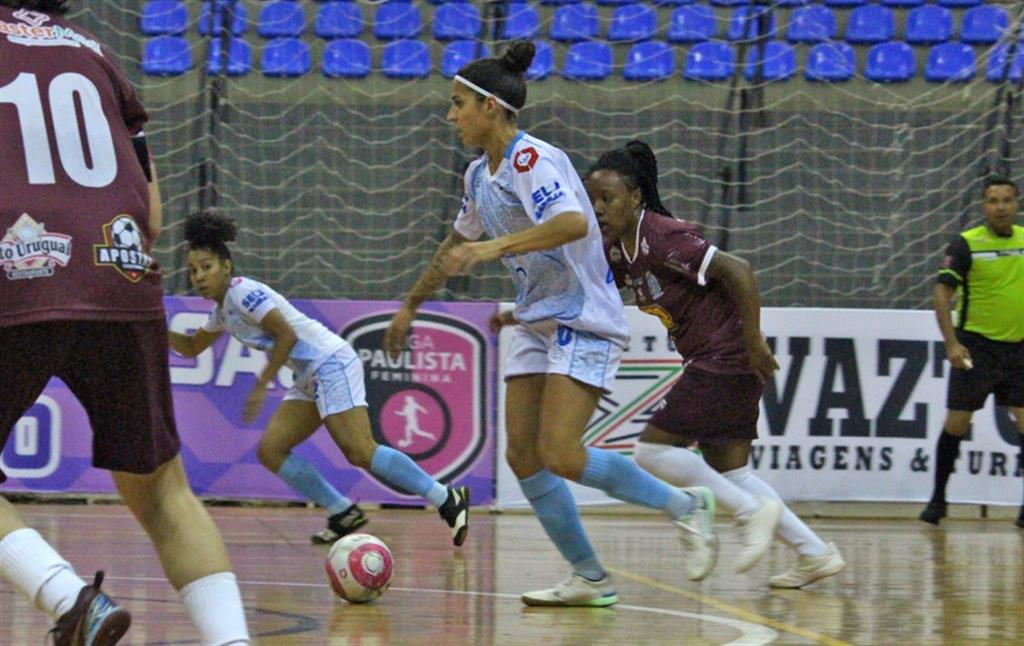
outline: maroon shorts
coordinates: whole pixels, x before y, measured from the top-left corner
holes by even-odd
[[[165,320],[130,322],[59,321],[0,328],[0,451],[4,447],[16,422],[32,406],[51,378],[55,376],[65,382],[87,412],[93,432],[93,465],[103,469],[141,474],[149,473],[179,453],[180,443],[175,426],[169,378],[167,328]],[[0,470],[0,483],[7,479]]]
[[[752,440],[757,438],[757,423],[759,415],[759,403],[764,387],[763,383],[755,374],[718,374],[688,367],[664,399],[661,407],[650,419],[649,424],[662,430],[707,444],[723,443],[738,440]]]

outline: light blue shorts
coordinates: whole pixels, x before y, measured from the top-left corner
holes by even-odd
[[[561,325],[550,333],[520,325],[512,327],[512,337],[505,370],[506,378],[531,374],[563,374],[583,383],[608,391],[613,383],[623,351],[620,345],[602,336]]]
[[[284,400],[310,401],[315,403],[321,419],[360,406],[367,406],[362,362],[349,345],[320,362],[308,377],[297,375],[294,384],[284,396]]]

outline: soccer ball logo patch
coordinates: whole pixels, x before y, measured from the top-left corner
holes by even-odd
[[[143,249],[143,240],[139,225],[130,215],[122,214],[103,226],[104,244],[94,245],[94,263],[99,266],[113,267],[123,276],[133,282],[137,282],[150,271],[153,260]]]

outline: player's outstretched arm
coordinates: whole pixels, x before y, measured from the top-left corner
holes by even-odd
[[[170,348],[179,354],[190,358],[198,356],[211,345],[221,336],[223,332],[212,332],[201,329],[190,335],[172,331],[168,331],[168,337]]]
[[[442,269],[443,261],[451,249],[468,240],[453,229],[438,247],[426,269],[403,300],[403,304],[393,318],[385,334],[384,343],[386,352],[394,359],[398,357],[404,349],[408,333],[417,310],[424,302],[447,282],[448,277]]]
[[[252,390],[245,405],[244,418],[248,424],[260,413],[269,383],[284,365],[298,339],[293,329],[279,309],[275,308],[266,314],[259,323],[261,329],[273,336],[274,344],[268,353],[268,361]]]
[[[760,296],[755,276],[750,265],[746,260],[718,249],[712,258],[707,270],[708,281],[720,281],[726,288],[737,308],[737,312],[741,321],[743,337],[751,367],[763,380],[769,379],[774,371],[779,368],[771,350],[761,333],[760,324]]]

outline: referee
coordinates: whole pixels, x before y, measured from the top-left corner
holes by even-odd
[[[947,512],[945,489],[959,451],[959,446],[970,425],[973,413],[981,408],[990,393],[994,393],[997,405],[1009,406],[1021,434],[1020,459],[1024,463],[1024,227],[1015,224],[1019,211],[1019,189],[1007,176],[989,176],[984,183],[982,207],[986,223],[961,232],[948,246],[933,289],[933,305],[952,368],[948,384],[946,419],[936,447],[934,489],[929,503],[919,517],[923,521],[937,525]],[[1023,504],[1016,525],[1024,528],[1024,508]],[[954,325],[951,313],[955,301],[958,322]]]

